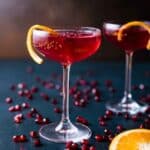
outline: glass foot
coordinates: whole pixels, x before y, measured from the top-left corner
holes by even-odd
[[[130,115],[134,115],[138,113],[143,113],[147,110],[148,106],[144,105],[141,105],[139,104],[135,101],[134,100],[130,100],[130,101],[125,103],[124,100],[125,102],[124,97],[121,102],[110,102],[106,104],[106,108],[116,113],[129,113]]]
[[[50,123],[52,124],[45,125],[40,128],[39,133],[41,137],[49,141],[60,143],[65,143],[69,141],[77,142],[77,143],[82,141],[84,139],[89,139],[91,137],[92,133],[90,129],[86,126],[82,124],[78,123],[75,124],[75,127],[73,124],[73,129],[65,130],[61,131],[63,130],[57,130],[58,124],[56,123]]]

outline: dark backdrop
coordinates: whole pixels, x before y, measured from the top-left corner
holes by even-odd
[[[21,58],[28,57],[25,44],[26,32],[29,27],[34,24],[42,24],[52,26],[93,26],[101,28],[103,21],[110,20],[124,21],[137,20],[150,20],[150,0],[89,0],[0,0],[0,27],[1,31],[0,36],[0,47],[1,49],[0,54],[0,58]],[[91,58],[102,60],[122,60],[125,54],[118,48],[109,43],[103,38],[102,46],[100,51],[94,56]],[[135,57],[141,60],[148,60],[150,56],[150,52],[146,51],[145,52],[141,51],[136,54]]]

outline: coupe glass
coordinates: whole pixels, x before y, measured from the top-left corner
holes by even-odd
[[[145,50],[147,43],[149,39],[149,34],[146,30],[141,27],[134,27],[130,28],[126,31],[123,34],[123,40],[119,41],[118,41],[117,37],[119,28],[121,27],[121,24],[107,22],[103,24],[103,32],[106,39],[115,45],[119,47],[125,51],[126,62],[125,71],[125,86],[124,95],[121,101],[116,102],[115,100],[114,102],[112,101],[107,103],[106,105],[107,109],[117,113],[121,112],[125,113],[124,112],[128,113],[132,115],[142,112],[142,113],[146,111],[147,107],[146,105],[142,105],[140,104],[132,98],[131,87],[131,81],[132,63],[132,57],[134,53],[135,52],[139,50]]]
[[[62,143],[70,141],[79,142],[83,140],[84,139],[89,139],[92,133],[90,129],[86,126],[82,124],[78,123],[73,124],[70,120],[69,115],[69,80],[70,68],[72,63],[80,61],[86,59],[97,51],[101,43],[101,32],[99,29],[92,27],[79,27],[81,28],[65,29],[54,29],[55,32],[50,33],[46,31],[42,30],[33,30],[32,35],[32,45],[34,49],[45,57],[51,60],[53,60],[61,64],[63,68],[63,95],[62,116],[60,122],[56,123],[52,123],[47,125],[42,126],[39,131],[40,136],[50,141],[56,142],[60,142]]]

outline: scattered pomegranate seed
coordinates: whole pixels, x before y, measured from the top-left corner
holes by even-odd
[[[138,119],[137,115],[133,115],[132,117],[131,115],[131,118],[135,123]]]
[[[72,143],[71,148],[70,150],[77,150],[78,148],[78,144],[76,143]]]
[[[48,95],[44,93],[40,93],[40,95],[44,100],[48,101],[49,100],[49,96]]]
[[[122,130],[124,129],[122,125],[117,125],[116,129],[117,129],[118,132],[124,131]]]
[[[23,90],[19,90],[18,93],[18,95],[22,97],[23,95],[24,97],[24,91]]]
[[[35,93],[37,93],[39,91],[38,87],[34,86],[32,86],[31,90],[30,90],[32,94]]]
[[[106,122],[104,121],[99,121],[99,125],[102,126],[106,126]]]
[[[111,131],[110,130],[105,128],[104,131],[105,134],[107,135],[111,134]]]
[[[11,112],[14,112],[15,111],[15,107],[13,106],[11,106],[7,109]]]
[[[26,83],[18,83],[17,87],[19,88],[17,89],[23,89],[27,87]]]
[[[30,107],[30,104],[25,102],[21,104],[22,108],[24,108],[25,109]]]
[[[84,141],[80,142],[85,145],[89,145],[89,140],[85,139],[82,140]]]
[[[6,103],[11,104],[13,101],[14,100],[10,97],[7,97],[5,100]]]
[[[23,119],[23,115],[22,114],[18,114],[14,116],[14,122],[17,123],[21,123]]]
[[[20,136],[18,135],[14,135],[12,138],[13,141],[15,142],[19,142],[20,140]]]
[[[27,141],[27,137],[24,135],[20,135],[19,137],[19,141],[22,142],[26,142]]]
[[[82,145],[81,148],[81,150],[89,150],[89,149],[88,145]]]
[[[42,145],[40,139],[34,139],[33,143],[35,147],[38,147]]]
[[[77,116],[76,119],[77,122],[87,125],[89,125],[89,124],[88,120],[81,116]]]
[[[94,146],[90,146],[89,150],[96,150],[96,147]]]
[[[57,107],[58,108],[54,108],[54,112],[59,114],[63,112],[62,111],[61,109]]]
[[[95,140],[98,142],[102,142],[103,140],[103,136],[102,136],[98,134],[96,135],[95,136]]]
[[[114,113],[110,110],[106,110],[105,113],[107,116],[112,116],[113,114]]]
[[[35,131],[30,131],[29,135],[30,133],[30,137],[34,138],[38,138],[39,137],[37,132]]]
[[[55,98],[51,100],[51,102],[53,105],[57,105],[58,103],[57,98],[56,100]]]
[[[43,118],[43,121],[42,119],[43,124],[47,124],[50,123],[49,119],[47,118]]]
[[[13,106],[15,107],[15,111],[21,111],[21,106],[17,104],[18,105]]]
[[[73,143],[72,141],[68,141],[65,146],[65,147],[69,149],[69,147],[70,149]]]
[[[12,84],[10,87],[10,88],[12,91],[16,90],[16,85]]]

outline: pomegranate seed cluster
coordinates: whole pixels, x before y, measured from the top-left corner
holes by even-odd
[[[109,144],[115,136],[121,132],[130,128],[146,128],[150,129],[150,106],[147,110],[145,114],[129,115],[128,113],[122,114],[121,113],[115,114],[112,111],[104,109],[100,109],[102,105],[105,107],[105,95],[115,95],[117,92],[117,88],[113,84],[112,80],[108,79],[101,83],[97,80],[91,80],[88,78],[92,77],[93,79],[93,75],[89,73],[87,79],[81,77],[77,78],[74,82],[71,82],[70,93],[71,109],[70,113],[73,109],[79,114],[75,116],[76,122],[89,126],[92,130],[93,134],[90,140],[84,139],[80,144],[70,141],[65,144],[65,150],[99,150],[102,143],[107,143],[107,150]],[[10,117],[15,124],[19,127],[28,121],[32,122],[33,129],[28,131],[28,133],[23,131],[21,128],[22,133],[12,135],[12,140],[14,143],[31,142],[34,147],[44,146],[44,143],[42,143],[38,134],[37,126],[39,127],[46,124],[53,122],[49,117],[45,115],[45,111],[51,111],[50,116],[51,118],[55,118],[52,116],[60,117],[62,111],[61,107],[62,99],[62,77],[56,73],[52,73],[48,78],[44,79],[36,74],[31,66],[26,68],[27,76],[31,77],[30,83],[27,83],[24,81],[9,85],[12,95],[6,96],[5,100],[4,100],[8,107],[8,111],[11,113]],[[142,84],[137,85],[133,85],[132,89],[136,92],[140,92],[142,96],[139,97],[140,101],[145,103],[150,104],[150,99],[149,86]],[[40,111],[40,107],[36,107],[36,103],[39,103],[43,106],[48,106],[42,111]],[[91,104],[93,109],[96,105],[95,114],[91,114],[90,109]],[[132,124],[132,126],[126,126],[127,123]],[[78,113],[78,110],[83,113],[84,114]],[[56,95],[50,93],[52,92],[56,93]],[[91,115],[94,117],[87,117]],[[57,98],[59,94],[60,98]]]

